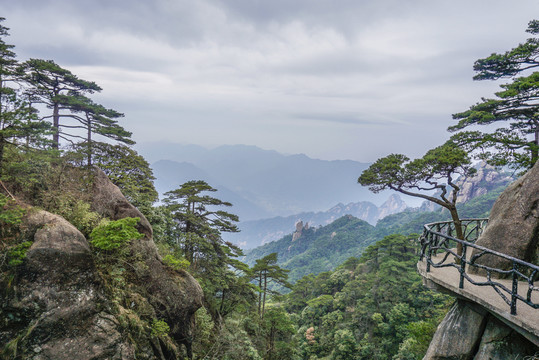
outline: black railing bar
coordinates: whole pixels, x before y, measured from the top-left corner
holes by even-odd
[[[535,270],[539,270],[539,266],[535,265],[502,253],[484,247],[464,240],[458,239],[448,235],[446,235],[432,231],[429,231],[436,235],[444,237],[449,239],[477,249],[488,252],[490,254],[498,256],[515,262],[519,264],[519,265],[523,265],[531,268]]]
[[[457,255],[453,250],[453,248],[435,247],[431,247],[432,251],[438,250],[442,250],[445,254],[443,258],[436,263],[440,264],[444,262],[451,255],[458,258],[462,261],[471,266],[473,266],[487,271],[491,271],[495,272],[499,274],[506,275],[512,274],[515,271],[512,269],[508,270],[504,270],[490,267],[485,265],[474,263],[478,258],[483,255],[489,255],[489,252],[483,252],[479,254],[474,255],[470,260],[466,259],[462,256]],[[531,280],[527,276],[522,273],[517,272],[518,275],[527,280]],[[461,267],[457,265],[454,267],[458,268]],[[430,260],[434,263],[434,261]]]
[[[511,302],[507,296],[500,291],[500,289],[504,291],[508,294],[513,295],[519,300],[534,308],[539,308],[539,304],[532,303],[531,296],[528,291],[527,297],[524,297],[518,293],[514,293],[508,288],[504,285],[497,282],[475,282],[473,279],[466,275],[463,276],[473,285],[478,286],[490,286],[503,298],[505,302],[510,306]]]
[[[488,218],[471,218],[469,219],[460,219],[461,223],[464,222],[484,221],[488,222]],[[446,221],[429,223],[424,225],[424,227],[433,226],[437,224],[454,224],[454,221],[452,220],[448,220]]]
[[[451,267],[456,268],[458,271],[459,267],[457,266],[453,263],[449,263],[445,264],[441,263],[437,263],[431,262],[432,267],[436,268],[440,268]]]

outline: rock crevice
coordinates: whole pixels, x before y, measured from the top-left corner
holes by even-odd
[[[131,241],[128,246],[128,260],[134,262],[123,268],[126,283],[121,290],[116,291],[102,273],[115,262],[99,265],[84,235],[61,216],[30,208],[21,228],[23,236],[32,243],[27,252],[22,264],[3,274],[1,280],[3,290],[0,294],[0,358],[49,359],[63,360],[148,359],[178,358],[181,353],[176,345],[185,344],[189,356],[193,332],[194,313],[203,303],[202,289],[196,280],[187,272],[173,270],[162,263],[152,237],[152,228],[142,213],[127,201],[120,191],[101,170],[96,170],[93,192],[92,209],[100,214],[113,220],[129,217],[140,217],[138,229],[145,236],[140,239]],[[151,319],[166,321],[170,328],[170,344],[150,336]]]

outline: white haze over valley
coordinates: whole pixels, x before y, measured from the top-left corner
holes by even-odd
[[[491,97],[501,83],[472,81],[474,61],[495,52],[503,52],[526,40],[527,23],[539,12],[539,2],[532,0],[379,1],[191,0],[0,0],[1,11],[11,35],[5,42],[13,44],[20,60],[31,58],[51,59],[82,78],[97,82],[104,90],[92,96],[97,102],[126,114],[120,124],[133,133],[135,148],[153,164],[160,160],[170,160],[181,164],[156,171],[158,188],[161,194],[192,178],[207,178],[245,219],[290,215],[304,211],[325,211],[339,203],[370,201],[379,206],[392,194],[373,195],[355,182],[366,165],[390,153],[403,153],[413,158],[444,142],[449,136],[446,130],[453,122],[451,114],[465,110],[483,97]],[[233,159],[227,159],[224,153],[212,164],[198,162],[196,152],[210,152],[226,149]],[[352,160],[356,162],[332,172],[333,160]],[[264,168],[268,154],[280,159],[280,166]],[[408,205],[418,206],[421,200],[403,196]],[[193,154],[186,156],[184,149],[192,143]],[[249,169],[257,169],[261,168],[249,179]],[[293,154],[304,154],[312,159],[301,158]],[[249,157],[251,163],[241,161],[242,157]],[[309,166],[309,171],[293,167]]]

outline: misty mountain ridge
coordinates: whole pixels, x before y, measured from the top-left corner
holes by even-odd
[[[210,150],[198,146],[161,143],[162,144],[142,144],[139,148],[142,154],[152,159],[161,158],[151,164],[156,178],[155,185],[161,196],[166,192],[177,188],[188,180],[204,180],[218,190],[216,197],[234,204],[230,211],[238,215],[242,221],[246,221],[279,216],[287,216],[310,211],[315,212],[324,211],[339,203],[346,204],[365,201],[380,205],[386,200],[390,192],[374,194],[357,183],[357,178],[370,164],[349,160],[335,160],[331,161],[314,159],[302,154],[294,155],[284,155],[272,150],[264,150],[255,146],[237,145],[225,145]]]
[[[251,249],[279,239],[290,233],[294,230],[296,223],[300,221],[312,227],[325,226],[346,215],[351,215],[355,218],[365,221],[372,225],[376,225],[377,221],[389,215],[401,212],[408,208],[407,204],[396,194],[393,194],[379,207],[370,202],[365,201],[345,204],[339,203],[326,211],[320,212],[305,212],[285,217],[276,217],[265,219],[246,221],[240,223],[239,227],[241,231],[238,233],[227,233],[223,234],[223,238],[227,241],[234,243],[245,249]]]

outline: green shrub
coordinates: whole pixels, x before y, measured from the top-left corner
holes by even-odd
[[[58,206],[54,209],[47,209],[61,216],[74,226],[86,236],[88,236],[94,228],[98,226],[102,218],[98,213],[90,210],[90,204],[83,200],[75,199],[73,195],[59,195]]]
[[[133,239],[138,239],[143,237],[143,234],[139,233],[135,227],[140,220],[140,218],[128,218],[108,222],[95,228],[90,234],[91,244],[99,250],[110,251],[120,248]]]
[[[27,241],[13,247],[9,249],[7,254],[8,262],[8,266],[14,267],[19,265],[23,263],[23,262],[26,257],[27,250],[29,249],[32,244],[32,242]]]
[[[190,263],[187,259],[183,258],[179,258],[171,254],[167,254],[163,259],[163,262],[167,265],[176,270],[182,270],[187,269],[190,265]]]
[[[170,328],[168,324],[165,321],[161,320],[154,319],[152,322],[151,327],[151,335],[155,337],[162,337],[168,335]]]
[[[26,211],[15,203],[14,201],[4,195],[0,194],[0,238],[4,241],[8,238],[14,236],[17,231],[18,227],[22,223],[22,218]]]

